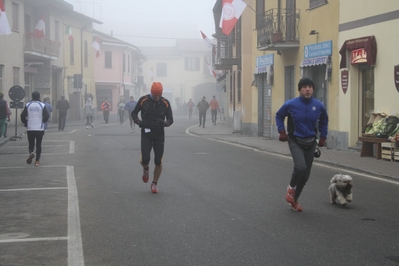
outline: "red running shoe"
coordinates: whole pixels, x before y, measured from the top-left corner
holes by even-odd
[[[295,200],[295,191],[296,193],[295,189],[290,189],[290,186],[288,186],[287,189],[286,197],[286,201],[291,205],[292,204],[294,204]]]
[[[292,208],[294,211],[301,212],[303,210],[299,203],[297,201],[291,204],[290,202],[289,204]]]
[[[154,193],[158,193],[157,185],[154,183],[152,183],[151,186],[151,192]]]
[[[147,183],[149,179],[149,168],[147,169],[143,169],[143,174],[142,179],[144,183]]]

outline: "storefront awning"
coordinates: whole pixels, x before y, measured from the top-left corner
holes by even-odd
[[[346,40],[342,46],[339,52],[341,55],[340,68],[347,68],[347,60],[346,55],[347,50],[350,51],[361,48],[365,48],[364,49],[367,55],[367,63],[370,67],[371,66],[375,65],[377,52],[377,47],[376,40],[374,36],[365,36],[367,37],[363,37],[354,39]]]
[[[256,74],[260,74],[268,72],[268,67],[266,66],[262,67],[256,67],[254,71],[255,76]]]
[[[303,59],[303,60],[300,65],[301,69],[303,67],[305,67],[320,65],[327,64],[328,60],[328,56],[322,56],[324,57],[319,57]]]

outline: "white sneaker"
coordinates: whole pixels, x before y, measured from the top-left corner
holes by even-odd
[[[90,127],[87,126],[86,128],[88,129]]]
[[[106,124],[106,127],[108,127],[108,124]]]

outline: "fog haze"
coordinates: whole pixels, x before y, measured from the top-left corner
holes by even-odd
[[[114,37],[128,42],[137,46],[174,46],[176,38],[193,39],[202,39],[200,31],[203,31],[210,39],[215,30],[212,8],[217,0],[202,0],[198,1],[186,0],[150,0],[146,1],[140,0],[119,0],[115,1],[103,0],[67,0],[65,1],[73,5],[75,11],[103,22],[102,25],[93,24],[95,29],[107,34],[113,34]]]

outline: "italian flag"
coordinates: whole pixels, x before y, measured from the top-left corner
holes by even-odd
[[[6,15],[4,6],[3,1],[4,0],[0,0],[0,35],[4,35],[11,34],[11,29]]]
[[[66,29],[65,33],[68,35],[68,38],[71,43],[73,40],[72,30],[71,26],[67,26]]]
[[[97,59],[99,57],[101,53],[100,46],[100,39],[97,37],[93,43],[92,46],[96,51],[96,55]]]
[[[35,34],[36,38],[40,39],[43,38],[44,38],[45,34],[45,24],[43,16],[38,22],[35,27]]]

